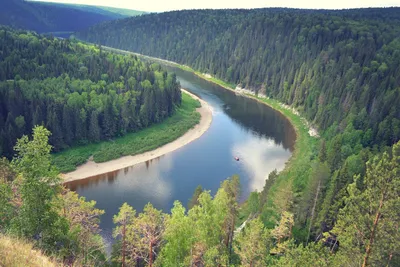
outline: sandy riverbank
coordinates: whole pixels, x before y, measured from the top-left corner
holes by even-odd
[[[96,163],[91,160],[80,166],[74,171],[62,175],[64,182],[68,182],[82,179],[114,171],[148,161],[178,149],[195,140],[207,131],[211,124],[212,120],[212,110],[208,103],[194,95],[183,89],[182,91],[199,100],[202,106],[196,110],[201,114],[200,122],[196,126],[174,141],[158,148],[154,150],[133,156],[125,156],[118,159],[102,163]]]

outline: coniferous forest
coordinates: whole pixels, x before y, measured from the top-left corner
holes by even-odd
[[[16,140],[25,134],[30,134],[34,125],[43,125],[51,131],[50,143],[56,152],[74,145],[107,140],[131,132],[136,131],[158,122],[173,114],[175,105],[179,105],[181,100],[180,88],[173,74],[168,74],[160,68],[148,65],[133,57],[125,57],[105,52],[100,49],[69,41],[43,37],[30,32],[16,32],[6,28],[1,28],[0,33],[1,46],[0,77],[0,150],[6,157],[11,158]]]
[[[0,233],[24,238],[65,265],[102,266],[317,266],[400,266],[400,8],[370,9],[338,10],[339,11],[283,9],[229,10],[192,10],[153,14],[102,23],[75,34],[79,38],[98,46],[85,45],[75,40],[59,40],[29,32],[0,28],[0,135],[1,153],[10,159],[0,161]],[[108,261],[99,233],[99,217],[104,211],[95,208],[95,204],[58,185],[60,181],[51,161],[50,144],[58,151],[74,145],[107,140],[145,127],[168,118],[181,103],[180,87],[175,76],[164,71],[160,66],[144,63],[135,56],[118,55],[106,51],[100,45],[127,50],[177,62],[227,82],[290,106],[319,129],[319,139],[303,138],[299,129],[297,149],[283,172],[270,172],[262,192],[253,192],[244,203],[239,203],[240,189],[239,177],[233,176],[224,181],[215,195],[200,187],[196,189],[187,209],[178,200],[169,214],[156,209],[149,203],[140,214],[126,202],[114,217],[114,236],[117,240]]]

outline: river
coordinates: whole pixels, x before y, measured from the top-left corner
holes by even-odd
[[[282,114],[254,100],[246,98],[200,78],[193,74],[177,68],[168,67],[169,71],[174,71],[183,88],[195,94],[209,103],[213,110],[213,121],[208,131],[198,139],[187,145],[175,151],[153,160],[117,171],[82,180],[70,182],[67,186],[89,200],[97,200],[97,208],[106,210],[101,219],[102,234],[108,244],[112,242],[113,215],[117,213],[120,206],[126,202],[135,208],[138,212],[142,211],[144,205],[150,202],[157,208],[169,212],[175,200],[179,200],[186,206],[196,187],[200,185],[214,194],[223,180],[235,174],[240,176],[242,189],[241,200],[247,198],[250,192],[256,190],[261,191],[269,173],[275,169],[279,170],[283,169],[293,150],[295,139],[295,132],[291,124]],[[235,156],[240,157],[239,161],[234,160]]]

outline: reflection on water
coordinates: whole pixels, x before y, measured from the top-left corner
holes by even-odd
[[[136,174],[138,171],[138,166],[141,166],[142,172],[151,171],[150,167],[155,163],[159,162],[163,156],[159,156],[161,157],[154,158],[136,166],[125,167],[125,168],[119,170],[113,171],[103,174],[92,176],[84,179],[73,181],[66,183],[67,187],[73,191],[82,190],[95,186],[101,183],[107,182],[108,185],[112,185],[116,179],[127,176],[126,175],[134,169]],[[134,179],[138,179],[139,175]]]
[[[70,182],[66,185],[89,200],[96,200],[98,208],[105,210],[100,226],[103,230],[103,236],[112,243],[111,231],[113,227],[112,218],[122,204],[126,202],[140,212],[149,201],[157,208],[167,212],[171,209],[174,201],[179,199],[185,206],[198,185],[215,193],[223,180],[235,174],[240,175],[242,187],[242,200],[246,199],[250,192],[256,190],[261,191],[269,173],[275,169],[282,170],[293,149],[295,138],[295,131],[283,115],[258,102],[233,93],[203,80],[196,76],[178,69],[174,69],[183,87],[202,98],[212,106],[213,112],[213,121],[209,130],[200,138],[173,152],[153,160],[120,170],[82,180]],[[234,160],[235,155],[239,157],[240,161]]]
[[[258,140],[254,138],[248,139],[236,144],[232,148],[233,154],[239,156],[242,166],[249,175],[245,177],[241,177],[241,182],[247,185],[246,195],[254,190],[260,191],[264,185],[269,173],[275,169],[282,170],[286,160],[290,154],[287,150],[283,150],[275,145],[273,141],[269,139],[259,138]]]

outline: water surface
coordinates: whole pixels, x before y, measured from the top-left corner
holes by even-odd
[[[113,227],[112,218],[122,204],[126,202],[132,206],[139,212],[143,209],[144,205],[150,202],[157,208],[169,213],[175,199],[186,205],[198,185],[215,193],[222,180],[235,174],[240,176],[242,188],[242,200],[248,197],[250,192],[256,190],[261,191],[269,173],[275,169],[279,170],[283,169],[285,163],[289,158],[295,142],[295,132],[288,120],[281,114],[262,104],[234,93],[202,79],[188,72],[173,68],[183,88],[195,94],[209,103],[213,110],[213,121],[208,131],[198,139],[187,145],[175,151],[153,160],[117,171],[78,181],[70,182],[68,186],[89,200],[96,200],[98,208],[106,210],[101,219],[101,227],[105,238],[111,241],[111,231]],[[234,161],[235,156],[239,157],[241,161]]]

